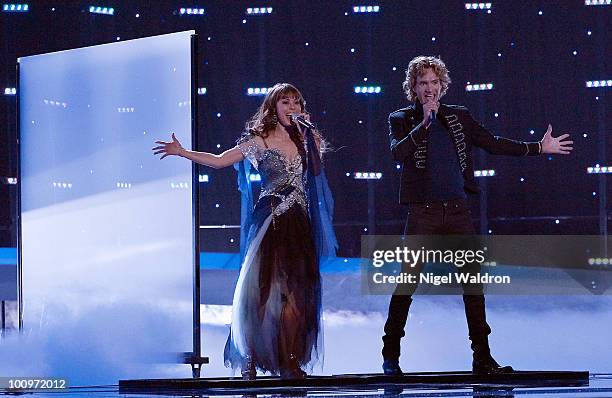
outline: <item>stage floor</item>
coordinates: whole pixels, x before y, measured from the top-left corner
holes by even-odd
[[[206,397],[215,396],[248,398],[296,396],[301,397],[407,397],[509,397],[517,396],[558,397],[612,397],[612,374],[593,374],[584,379],[585,372],[519,372],[510,378],[497,376],[493,378],[474,377],[464,372],[429,373],[408,374],[401,378],[386,378],[379,375],[346,375],[308,379],[304,381],[293,382],[293,387],[270,378],[262,378],[255,383],[226,379],[201,379],[196,382],[187,379],[175,380],[121,381],[119,385],[71,387],[65,390],[25,393],[30,397],[121,397],[160,397],[175,396]],[[15,392],[0,391],[0,395],[16,395]],[[331,385],[334,381],[338,384],[339,379],[347,385]],[[236,383],[245,385],[236,389]]]

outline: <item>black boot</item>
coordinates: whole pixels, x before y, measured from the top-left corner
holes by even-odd
[[[392,360],[388,359],[384,361],[382,366],[384,375],[391,376],[398,376],[403,375],[403,373],[399,365],[399,361],[397,360]]]
[[[382,355],[384,360],[383,365],[383,371],[385,375],[401,375],[402,372],[399,366],[399,360],[401,343],[401,339],[405,334],[404,328],[405,328],[409,310],[412,300],[410,295],[394,294],[391,298],[389,306],[388,317],[384,327],[385,335],[382,337],[383,343]]]
[[[485,304],[485,300],[484,295],[464,295],[463,297],[469,333],[469,337],[471,341],[471,346],[473,353],[472,372],[479,374],[495,374],[508,373],[513,371],[512,366],[501,366],[495,361],[491,355],[488,340],[488,335],[492,332],[486,321]]]

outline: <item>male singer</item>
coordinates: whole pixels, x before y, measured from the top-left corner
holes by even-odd
[[[552,129],[550,125],[540,142],[522,142],[494,136],[473,119],[466,107],[440,104],[440,99],[446,92],[451,81],[448,70],[440,58],[419,55],[409,63],[403,88],[412,105],[389,114],[389,134],[391,151],[395,160],[402,163],[400,191],[400,203],[409,205],[409,214],[404,233],[410,235],[469,235],[475,232],[467,202],[467,193],[474,194],[479,191],[474,178],[472,147],[477,146],[492,154],[519,156],[546,154],[570,154],[573,142],[567,140],[568,134],[552,137]],[[484,296],[480,285],[480,293],[469,294],[464,290],[463,298],[473,356],[472,369],[473,373],[488,374],[512,372],[512,367],[499,365],[491,356],[488,339],[491,330],[486,320]],[[405,334],[404,329],[415,286],[407,289],[402,285],[398,285],[390,301],[388,317],[384,328],[383,345],[383,370],[385,375],[401,375],[402,371],[399,365],[400,341]]]

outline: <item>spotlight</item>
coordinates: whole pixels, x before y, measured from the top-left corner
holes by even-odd
[[[383,174],[384,173],[378,172],[369,172],[365,171],[367,172],[355,172],[353,173],[353,177],[354,179],[367,180],[378,180],[382,178]]]
[[[89,8],[89,12],[95,14],[110,15],[114,15],[114,8],[110,7],[90,6]]]
[[[465,9],[468,10],[490,10],[492,6],[492,3],[465,3]]]
[[[467,84],[465,88],[466,91],[477,91],[492,90],[494,86],[493,83],[482,83],[478,84]]]
[[[260,15],[271,14],[273,11],[273,7],[256,7],[254,8],[247,8],[246,10],[246,14],[249,15]]]
[[[586,86],[587,88],[600,87],[612,87],[612,80],[596,80],[594,81],[586,81]]]
[[[474,176],[477,177],[490,177],[495,176],[496,172],[492,169],[487,169],[489,170],[475,170],[474,172]]]
[[[270,89],[270,88],[265,87],[261,88],[257,87],[259,88],[248,88],[247,91],[247,95],[252,96],[259,96],[266,95]]]
[[[4,94],[7,95],[16,95],[16,88],[5,88]]]
[[[381,87],[379,86],[355,86],[354,89],[354,93],[361,94],[380,94],[381,92]]]
[[[612,174],[612,166],[604,166],[602,167],[598,164],[593,167],[588,167],[587,170],[587,174]]]
[[[180,15],[204,15],[205,11],[205,9],[203,8],[180,8],[179,11]]]
[[[380,6],[376,5],[372,6],[373,5],[362,5],[360,6],[353,6],[353,13],[378,13],[380,10]]]
[[[30,11],[29,10],[29,5],[27,4],[3,4],[3,9],[2,7],[3,12],[11,12],[15,13],[19,12],[21,13]]]

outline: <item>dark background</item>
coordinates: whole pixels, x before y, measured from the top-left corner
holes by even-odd
[[[336,200],[335,223],[342,256],[359,256],[360,234],[400,234],[407,210],[398,204],[399,173],[388,149],[387,114],[408,104],[401,87],[408,62],[416,55],[439,55],[449,67],[453,82],[442,102],[468,106],[474,117],[495,134],[525,141],[538,141],[551,122],[554,135],[571,132],[575,149],[570,156],[516,158],[491,156],[478,149],[475,154],[475,169],[495,169],[496,176],[476,179],[484,192],[472,202],[476,225],[482,233],[507,234],[607,234],[611,218],[609,174],[587,174],[587,166],[611,166],[610,87],[586,88],[586,81],[611,79],[612,6],[588,6],[582,1],[493,1],[490,15],[486,10],[467,10],[461,1],[418,1],[353,2],[331,1],[202,1],[197,3],[166,1],[106,1],[102,4],[77,1],[30,1],[28,13],[0,13],[0,88],[16,86],[16,57],[131,39],[192,29],[199,33],[199,87],[206,87],[206,94],[199,96],[199,150],[219,152],[234,145],[246,122],[264,98],[246,96],[247,87],[269,87],[278,82],[291,82],[302,90],[313,118],[336,150],[326,157],[327,174]],[[16,117],[16,96],[0,96],[0,247],[16,246],[16,186],[7,184],[6,177],[17,176]],[[239,225],[239,200],[234,169],[213,170],[202,167],[200,173],[209,175],[210,182],[201,184],[202,196],[199,205],[202,225]],[[200,237],[203,251],[238,251],[238,229],[206,228]],[[355,171],[383,172],[381,180],[354,180]],[[115,7],[114,16],[90,14],[89,5]],[[466,83],[494,83],[494,90],[466,92]],[[381,94],[354,94],[354,86],[381,86]],[[353,5],[380,5],[379,13],[353,13]],[[246,15],[246,7],[274,7],[271,15]],[[179,15],[179,7],[204,7],[205,15]]]

